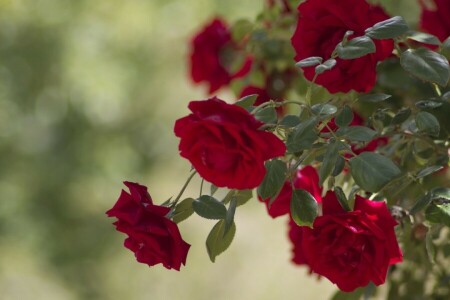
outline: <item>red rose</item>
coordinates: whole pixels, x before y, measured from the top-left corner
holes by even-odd
[[[306,166],[298,170],[297,175],[294,181],[294,187],[298,189],[303,189],[311,193],[318,203],[322,203],[322,196],[321,198],[322,189],[319,185],[319,177],[317,172],[315,168],[311,166]],[[269,214],[273,219],[280,216],[285,215],[290,213],[290,203],[292,195],[292,189],[291,184],[288,180],[284,185],[277,198],[269,205],[270,199],[262,199],[258,197],[260,201],[265,203]]]
[[[358,155],[363,152],[371,152],[375,151],[378,147],[380,147],[384,146],[388,144],[388,138],[384,137],[380,137],[370,141],[361,147],[361,146],[352,145],[351,148],[354,153]],[[364,120],[359,114],[354,111],[353,112],[354,117],[349,125],[350,126],[364,126]],[[334,131],[335,131],[339,128],[338,127],[335,123],[334,117],[329,123],[328,121],[328,126]],[[328,128],[324,127],[321,132],[329,132]]]
[[[259,129],[263,124],[244,109],[238,106],[228,104],[215,97],[204,101],[191,101],[188,107],[193,113],[176,121],[174,130],[176,136],[181,138],[179,146],[180,155],[190,161],[201,177],[219,187],[227,187],[231,189],[251,189],[257,187],[262,181],[266,172],[264,165],[265,161],[285,154],[286,148],[283,142],[273,134]]]
[[[232,79],[242,77],[250,71],[252,61],[247,57],[240,70],[233,74],[230,73],[225,62],[228,55],[232,55],[236,47],[232,42],[231,35],[227,26],[223,20],[217,18],[205,26],[202,31],[195,35],[191,43],[190,65],[191,77],[195,83],[206,82],[209,84],[209,93],[211,94],[223,86],[228,85]]]
[[[124,242],[124,246],[134,252],[137,261],[152,266],[161,263],[168,269],[174,269],[179,271],[181,264],[185,265],[188,251],[190,247],[182,238],[177,225],[166,217],[171,208],[154,205],[150,196],[147,191],[147,187],[131,182],[123,182],[129,188],[130,194],[122,190],[121,194],[114,207],[106,212],[109,217],[115,217],[119,220],[113,223],[118,231],[122,232],[128,235]]]
[[[430,0],[428,1],[420,0],[420,2],[422,9],[420,20],[420,25],[422,29],[438,37],[442,41],[443,41],[450,36],[450,1],[446,0]]]
[[[372,6],[362,0],[308,0],[298,6],[299,16],[297,27],[291,41],[296,53],[295,60],[298,61],[311,56],[320,56],[325,60],[330,58],[337,44],[342,41],[345,33],[350,30],[354,32],[351,38],[364,35],[366,29],[376,23],[389,18],[380,7]],[[378,62],[383,60],[391,55],[393,48],[393,40],[374,40],[376,47],[376,53],[370,54],[357,59],[349,60],[336,59],[337,63],[333,69],[325,72],[318,76],[315,82],[325,87],[330,93],[347,92],[353,89],[358,92],[369,92],[376,82],[376,66]],[[315,73],[315,67],[304,68],[304,76],[311,81]]]
[[[295,240],[298,254],[303,256],[303,261],[310,267],[312,271],[327,278],[338,286],[342,291],[349,292],[359,287],[365,286],[371,281],[377,286],[384,283],[389,266],[402,261],[402,255],[395,234],[394,227],[398,224],[390,213],[385,203],[372,201],[356,196],[354,211],[345,212],[340,205],[334,193],[329,191],[323,199],[323,215],[316,218],[313,225],[313,229],[306,227],[300,227],[300,238]]]

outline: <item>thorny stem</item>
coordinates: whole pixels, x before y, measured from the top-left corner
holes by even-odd
[[[341,140],[336,136],[334,132],[326,122],[325,125],[325,126],[329,131],[335,139],[337,141]],[[356,157],[358,155],[352,151],[354,150],[351,150],[351,148],[347,151],[351,152],[349,153]]]
[[[438,145],[437,145],[428,139],[427,137],[411,133],[405,132],[395,132],[391,134],[385,134],[381,136],[386,137],[391,137],[398,134],[406,138],[414,138],[419,139],[423,141],[432,147],[436,150],[438,149]]]
[[[308,152],[304,152],[299,158],[296,162],[293,167],[290,168],[290,173],[296,170],[303,162],[307,157],[315,152],[314,148],[313,150],[312,150]]]
[[[310,105],[311,107],[311,101],[312,89],[316,79],[318,75],[317,73],[316,73],[313,78],[313,79],[308,86],[307,92],[305,98],[306,102],[309,108]]]
[[[291,100],[287,100],[280,103],[285,104],[294,104],[298,105],[302,107],[304,106],[304,103],[297,101]]]
[[[203,190],[204,179],[202,177],[200,188],[200,192],[199,197],[201,197]]]
[[[394,179],[390,182],[383,186],[378,192],[371,195],[369,199],[372,200],[377,196],[380,194],[381,194],[386,190],[395,184],[399,183],[402,180],[406,177],[408,177],[408,186],[410,183],[410,176],[407,172],[406,174],[398,177]],[[394,196],[400,191],[404,188],[407,187],[402,185],[393,196]]]
[[[276,105],[276,104],[273,100],[269,100],[271,101],[265,102],[254,108],[252,112],[250,113],[253,115],[254,115],[261,110],[268,106],[272,106],[275,107]]]
[[[255,115],[257,113],[268,106],[278,107],[285,104],[295,104],[300,106],[304,106],[304,103],[303,103],[299,101],[290,100],[286,100],[282,102],[276,102],[272,100],[265,102],[254,108],[251,114]]]
[[[188,178],[184,185],[177,196],[172,205],[173,206],[175,206],[181,197],[188,185],[194,176],[196,173],[197,175],[197,171],[194,170]]]

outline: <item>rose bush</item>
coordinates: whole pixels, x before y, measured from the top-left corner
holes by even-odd
[[[291,40],[296,53],[295,60],[299,61],[308,57],[317,56],[321,57],[325,60],[331,58],[336,46],[343,38],[346,32],[350,30],[354,32],[349,39],[364,35],[364,31],[376,23],[389,18],[387,14],[378,6],[373,6],[362,0],[345,0],[337,2],[333,0],[308,0],[298,6],[299,17],[296,29]],[[315,82],[324,87],[331,93],[355,91],[360,92],[369,92],[376,82],[376,69],[377,63],[387,58],[391,55],[393,48],[393,40],[375,40],[376,52],[353,60],[345,60],[337,58],[337,65],[331,70],[318,76]],[[304,76],[311,81],[315,75],[314,67],[304,68]]]
[[[164,202],[165,207],[150,205],[151,200],[132,190],[123,199],[146,199],[144,205],[133,204],[133,209],[117,204],[109,214],[118,216],[118,229],[130,235],[126,246],[138,254],[148,235],[155,235],[153,230],[142,236],[133,233],[130,221],[119,219],[135,210],[146,212],[147,206],[161,214],[148,219],[181,222],[193,215],[216,221],[206,240],[206,250],[212,262],[230,246],[236,232],[235,211],[255,195],[265,205],[271,218],[289,215],[289,238],[292,245],[292,263],[309,267],[311,272],[327,278],[343,292],[355,291],[350,295],[337,293],[335,299],[369,297],[378,292],[375,287],[389,281],[387,297],[392,300],[414,298],[418,295],[433,299],[446,299],[450,296],[449,277],[450,207],[448,133],[450,67],[447,58],[450,48],[449,42],[440,43],[435,36],[415,31],[401,16],[389,18],[382,8],[361,0],[305,0],[298,5],[298,14],[292,9],[297,2],[284,1],[267,1],[264,10],[254,22],[244,19],[237,20],[229,29],[224,22],[214,21],[193,39],[194,48],[190,63],[196,79],[210,83],[210,93],[227,84],[237,98],[235,104],[228,104],[216,97],[188,103],[191,114],[176,121],[174,131],[179,139],[179,153],[191,163],[193,170],[178,195]],[[442,18],[448,6],[437,0],[433,9],[422,3],[422,27],[442,39],[446,38],[436,28],[438,23],[447,24]],[[198,198],[181,198],[187,186],[197,173],[202,178]],[[230,71],[239,62],[247,61],[252,56],[252,70],[237,81]],[[173,256],[170,248],[156,253],[160,261]],[[186,257],[177,255],[177,264],[162,263],[177,269]],[[181,247],[177,253],[187,253],[188,246]],[[387,277],[390,266],[405,261],[391,269],[392,276]],[[399,7],[412,5],[399,0]],[[303,75],[295,71],[295,66],[304,70]],[[204,180],[212,185],[204,190]],[[329,190],[322,198],[322,190]]]
[[[204,179],[219,187],[225,187],[239,189],[250,189],[258,186],[266,173],[264,162],[270,159],[284,155],[286,148],[283,142],[273,134],[259,129],[264,123],[257,120],[243,108],[229,104],[215,97],[204,101],[191,101],[188,107],[193,113],[176,121],[174,130],[176,136],[180,138],[179,150],[181,156],[189,160],[193,166]]]
[[[115,205],[105,213],[110,217],[116,217],[117,221],[113,223],[118,231],[122,232],[128,235],[124,242],[124,246],[134,252],[137,261],[152,266],[160,263],[168,269],[174,269],[179,271],[182,264],[185,265],[187,255],[190,245],[183,240],[176,224],[167,217],[170,208],[153,204],[153,202],[145,186],[130,182],[123,182],[129,189],[129,193],[123,190]]]
[[[294,260],[298,263],[305,263],[316,273],[326,277],[338,286],[342,291],[350,292],[359,287],[365,286],[371,281],[377,286],[383,284],[386,278],[388,267],[402,261],[402,255],[395,234],[394,227],[398,224],[390,213],[385,203],[367,200],[357,195],[355,199],[355,206],[353,211],[348,212],[343,209],[339,203],[334,192],[329,191],[323,199],[323,216],[317,217],[312,228],[303,227],[295,234],[291,228],[291,239],[294,243]],[[294,222],[290,226],[296,226]]]

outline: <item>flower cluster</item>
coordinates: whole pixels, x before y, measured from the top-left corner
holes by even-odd
[[[389,17],[383,8],[362,0],[308,0],[301,2],[295,11],[292,1],[266,1],[266,11],[253,23],[243,19],[230,27],[220,18],[214,19],[196,34],[191,41],[189,65],[193,82],[207,82],[209,94],[229,86],[239,100],[233,104],[215,97],[189,103],[190,114],[175,121],[174,132],[179,139],[179,154],[192,165],[192,173],[176,198],[159,205],[153,204],[146,187],[135,183],[125,182],[131,193],[123,191],[115,205],[107,214],[118,219],[115,223],[117,230],[126,234],[125,247],[133,251],[137,260],[150,266],[160,263],[167,268],[179,270],[184,263],[190,246],[182,239],[177,224],[194,214],[217,221],[206,241],[208,255],[212,261],[229,247],[236,230],[234,212],[253,197],[254,190],[272,218],[286,217],[288,221],[287,233],[292,247],[292,262],[330,280],[342,291],[351,292],[370,283],[379,286],[390,280],[392,299],[404,297],[404,289],[398,288],[407,283],[411,268],[389,268],[405,260],[407,265],[428,268],[418,275],[424,282],[433,276],[436,287],[431,297],[450,292],[439,284],[450,275],[446,270],[436,274],[430,264],[410,257],[430,257],[432,262],[447,255],[435,237],[445,234],[444,225],[449,226],[450,190],[442,185],[449,161],[448,152],[450,92],[445,93],[450,76],[450,67],[446,56],[450,51],[449,3],[442,0],[420,1],[416,4],[421,8],[420,28],[428,33],[413,31],[402,17]],[[199,197],[181,199],[186,187],[197,173],[202,179]],[[210,184],[209,194],[203,191],[204,180]],[[397,280],[389,278],[389,272],[398,272]],[[227,189],[225,195],[215,191]]]

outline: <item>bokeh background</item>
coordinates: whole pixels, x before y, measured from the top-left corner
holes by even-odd
[[[263,205],[254,200],[237,210],[237,234],[231,247],[212,264],[208,259],[204,242],[213,222],[194,217],[180,224],[185,241],[192,244],[186,267],[179,272],[167,270],[160,266],[150,268],[136,262],[133,254],[122,246],[124,235],[116,232],[104,212],[112,206],[119,195],[123,179],[146,184],[155,202],[160,203],[178,192],[188,175],[190,164],[178,156],[177,141],[172,132],[174,121],[187,113],[187,103],[193,99],[204,99],[206,90],[190,84],[186,63],[189,37],[206,21],[218,13],[231,21],[244,17],[253,19],[262,8],[263,0],[0,0],[0,298],[5,300],[52,299],[281,299],[326,299],[336,290],[327,280],[309,276],[306,269],[290,264],[290,246],[287,239],[287,220],[273,220],[268,217]],[[199,189],[195,181],[186,194],[196,195]],[[230,100],[231,94],[220,94]]]

